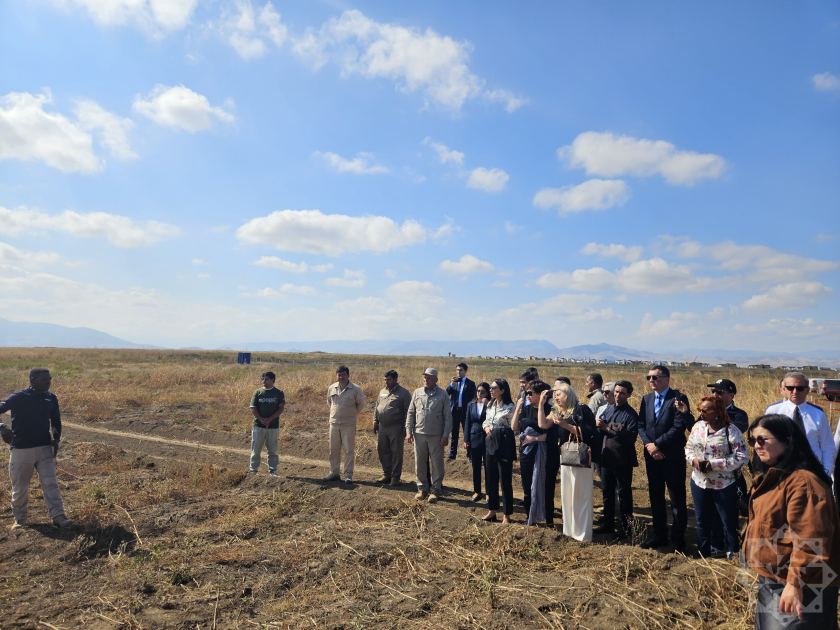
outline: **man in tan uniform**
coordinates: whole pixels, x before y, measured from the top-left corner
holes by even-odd
[[[394,370],[390,370],[384,374],[385,387],[380,391],[374,415],[373,431],[378,437],[377,445],[380,462],[383,468],[383,475],[377,482],[399,485],[402,471],[404,447],[406,418],[412,395],[398,383],[398,373]]]
[[[415,498],[421,500],[428,498],[429,503],[435,503],[442,493],[442,486],[444,474],[444,449],[448,444],[453,422],[451,409],[447,392],[437,386],[438,374],[437,369],[427,368],[423,375],[425,386],[414,391],[408,411],[406,422],[407,442],[414,445],[418,492]],[[428,462],[430,458],[432,467],[432,478],[431,489],[428,484]]]
[[[344,464],[344,483],[352,483],[355,458],[355,446],[357,422],[357,414],[363,408],[364,400],[362,389],[349,381],[349,368],[341,365],[336,371],[337,381],[328,388],[327,396],[330,409],[329,423],[330,457],[330,473],[322,479],[326,481],[332,481],[340,478],[340,456],[342,447],[345,453]]]

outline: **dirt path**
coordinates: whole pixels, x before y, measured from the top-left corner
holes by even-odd
[[[233,454],[243,457],[242,461],[246,462],[251,452],[249,448],[243,448],[220,444],[207,444],[194,441],[174,439],[134,432],[122,431],[63,421],[62,425],[65,429],[64,436],[77,441],[82,441],[85,434],[94,434],[130,452],[141,452],[148,457],[154,459],[174,460],[183,463],[191,463],[216,459],[222,454]],[[325,475],[329,470],[328,462],[322,459],[304,458],[281,453],[277,454],[286,471],[294,468],[299,471],[322,468]],[[355,464],[354,473],[377,478],[382,474],[381,469]],[[445,485],[463,490],[471,490],[472,486],[450,475],[445,478]],[[150,444],[165,445],[171,449],[157,447],[154,453],[150,453],[145,446]],[[185,459],[183,454],[193,450],[194,458]],[[410,473],[403,476],[405,480],[411,480],[414,475]],[[414,464],[407,459],[406,464]],[[409,454],[410,446],[405,453]]]

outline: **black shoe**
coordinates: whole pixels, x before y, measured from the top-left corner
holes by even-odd
[[[602,524],[592,530],[594,534],[615,534],[615,529],[613,525]]]
[[[456,459],[455,455],[451,455],[451,453],[447,458],[448,461],[454,461]]]
[[[686,548],[686,544],[685,540],[674,540],[673,543],[675,552],[681,553],[685,554]]]
[[[667,545],[668,541],[667,537],[659,537],[655,536],[648,539],[639,545],[641,549],[648,549],[655,548]]]
[[[477,502],[481,501],[483,495],[479,493],[474,493],[476,494],[473,494],[470,500],[472,502]]]
[[[520,500],[515,503],[519,506],[526,506],[526,502],[524,500]]]
[[[605,521],[605,517],[604,516],[600,516],[596,518],[594,522],[598,525],[603,525]]]

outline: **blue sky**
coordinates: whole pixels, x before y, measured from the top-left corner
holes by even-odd
[[[562,347],[600,341],[647,349],[718,348],[790,351],[840,347],[837,291],[840,285],[840,9],[836,3],[535,3],[513,9],[508,3],[379,3],[162,0],[34,0],[0,5],[0,318],[92,327],[142,344],[211,346],[246,340],[544,338]]]

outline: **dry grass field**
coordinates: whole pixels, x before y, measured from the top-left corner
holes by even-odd
[[[372,406],[386,369],[397,369],[406,388],[420,387],[422,370],[432,365],[448,376],[457,359],[255,353],[252,366],[237,366],[231,352],[129,350],[0,349],[0,398],[25,385],[29,368],[50,367],[67,426],[58,465],[67,512],[78,524],[67,531],[50,527],[34,481],[30,528],[12,535],[8,480],[0,484],[0,628],[538,628],[749,628],[752,624],[749,596],[751,578],[734,564],[639,549],[628,544],[580,544],[552,529],[524,527],[525,514],[518,511],[510,528],[479,522],[484,510],[469,502],[470,474],[462,454],[446,468],[447,497],[435,506],[413,502],[414,486],[381,487],[371,423]],[[359,420],[356,482],[351,488],[319,481],[327,469],[325,392],[339,364],[349,365],[352,380],[362,387],[368,403]],[[246,406],[263,370],[274,370],[288,402],[281,426],[281,477],[246,476],[251,418]],[[701,372],[679,369],[671,381],[695,403],[718,377],[732,378],[739,386],[738,404],[754,417],[778,397],[778,372],[705,369]],[[525,364],[470,360],[470,377],[476,381],[504,377],[515,383]],[[598,365],[605,380],[628,379],[635,384],[634,407],[645,390],[643,367]],[[545,379],[568,375],[580,394],[589,367],[536,364]],[[649,514],[643,469],[637,470],[633,485],[639,513],[637,538],[643,536]],[[413,459],[407,449],[405,479],[412,479]],[[8,449],[1,449],[0,465],[7,464]]]

